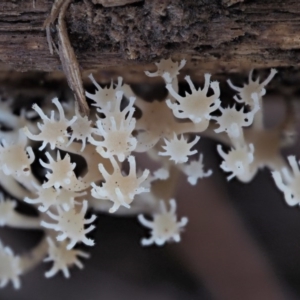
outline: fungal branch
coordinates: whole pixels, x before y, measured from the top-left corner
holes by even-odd
[[[156,63],[157,71],[145,73],[150,77],[161,76],[169,93],[163,101],[147,102],[136,96],[130,86],[124,83],[120,76],[117,83],[113,82],[106,88],[96,82],[92,75],[89,76],[95,87],[95,93],[79,92],[92,100],[91,115],[81,115],[83,107],[62,102],[56,97],[51,103],[41,102],[19,116],[14,113],[12,102],[0,102],[0,122],[13,130],[5,132],[0,129],[0,183],[10,197],[0,193],[0,226],[15,227],[23,229],[38,229],[44,231],[46,237],[28,253],[21,255],[16,254],[9,248],[0,243],[0,273],[0,286],[4,287],[11,281],[15,288],[20,288],[20,277],[44,259],[52,265],[45,274],[48,279],[61,271],[67,279],[71,275],[70,268],[75,266],[82,270],[84,259],[89,258],[89,254],[80,250],[80,243],[90,247],[96,243],[89,235],[95,228],[96,212],[103,212],[113,215],[136,215],[141,224],[149,229],[149,236],[140,240],[143,246],[158,245],[180,242],[185,229],[188,225],[188,216],[178,217],[175,190],[178,185],[179,172],[183,173],[192,186],[212,175],[213,171],[205,163],[204,156],[199,150],[201,146],[201,135],[206,135],[227,142],[228,151],[220,143],[216,149],[222,159],[220,167],[227,175],[228,180],[236,179],[245,183],[251,181],[260,168],[267,167],[271,169],[276,184],[283,193],[288,204],[294,206],[300,204],[300,171],[295,157],[289,157],[287,166],[280,153],[281,148],[286,145],[287,138],[282,139],[282,133],[293,132],[296,119],[287,117],[278,127],[269,129],[264,128],[261,111],[267,84],[275,74],[274,69],[264,82],[253,81],[251,71],[249,81],[242,89],[228,83],[239,94],[233,98],[242,106],[239,110],[235,104],[227,107],[222,106],[220,83],[211,80],[211,74],[204,74],[204,84],[199,88],[189,76],[184,77],[189,87],[184,96],[179,92],[178,75],[186,61],[176,62],[169,59]],[[62,25],[63,13],[70,2],[56,1],[51,15],[44,26],[49,27],[58,16],[58,27]],[[30,217],[18,212],[17,199],[33,206],[40,216]],[[160,166],[153,172],[138,163],[137,153],[155,161]],[[134,114],[137,107],[141,110],[141,116],[138,120]],[[61,37],[60,51],[64,51],[65,43]],[[65,52],[66,64],[73,57]],[[73,84],[80,82],[75,72]],[[36,173],[33,167],[37,165],[41,171]],[[91,207],[95,211],[90,216],[88,211]]]

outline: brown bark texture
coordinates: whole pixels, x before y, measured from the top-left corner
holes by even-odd
[[[70,39],[82,71],[103,68],[109,71],[119,69],[123,72],[134,73],[145,69],[148,63],[157,61],[161,58],[173,57],[174,59],[187,58],[189,62],[187,68],[199,75],[205,72],[219,73],[238,72],[252,68],[289,67],[298,67],[300,59],[300,2],[296,0],[251,0],[247,1],[209,0],[145,0],[123,6],[105,7],[96,0],[74,0],[68,8],[66,19]],[[58,54],[50,55],[45,32],[42,28],[43,23],[50,12],[53,0],[0,0],[0,62],[17,71],[52,71],[62,69]],[[52,34],[55,40],[56,32],[53,26]]]

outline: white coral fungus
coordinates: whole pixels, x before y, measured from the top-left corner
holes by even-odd
[[[115,95],[115,99],[112,101],[108,102],[104,109],[101,108],[97,108],[97,111],[105,115],[105,118],[99,118],[96,124],[97,124],[98,129],[100,127],[99,122],[100,122],[102,127],[107,131],[111,129],[111,120],[112,116],[115,120],[115,122],[117,127],[120,127],[123,122],[128,123],[127,127],[128,126],[133,123],[135,124],[135,120],[133,117],[134,111],[135,113],[134,103],[136,99],[135,97],[130,97],[128,102],[124,109],[121,109],[121,105],[123,97],[123,91],[117,91]],[[95,133],[101,135],[101,134],[96,128]]]
[[[170,175],[169,170],[164,168],[160,168],[153,172],[153,176],[155,180],[166,180],[168,179]]]
[[[198,160],[191,161],[190,163],[182,165],[181,168],[181,169],[188,177],[187,179],[190,184],[192,185],[196,185],[198,180],[199,179],[200,179],[211,176],[212,172],[212,170],[204,171],[203,159],[203,155],[201,153]]]
[[[19,117],[15,115],[12,111],[13,98],[10,98],[6,100],[0,98],[0,122],[11,128],[19,128],[23,122],[23,116]]]
[[[115,117],[111,116],[109,119],[109,124],[106,120],[106,126],[104,127],[102,123],[99,119],[97,123],[98,129],[98,134],[102,136],[104,140],[102,141],[97,141],[93,139],[90,140],[91,143],[97,146],[96,150],[102,157],[106,158],[110,158],[115,155],[117,156],[119,161],[123,162],[126,157],[136,148],[137,144],[137,140],[132,135],[132,131],[134,130],[136,121],[132,116],[134,112],[132,109],[126,119],[122,119],[117,123]]]
[[[51,117],[49,118],[45,115],[42,109],[35,103],[32,108],[37,112],[45,124],[37,123],[37,125],[41,132],[37,135],[32,134],[26,126],[24,129],[24,131],[28,138],[35,141],[43,141],[42,145],[38,150],[43,150],[46,146],[49,143],[52,150],[54,150],[57,143],[65,143],[67,136],[67,128],[73,124],[77,118],[75,115],[71,120],[66,120],[63,108],[61,104],[56,97],[52,101],[56,106],[58,110],[60,115],[59,120],[56,120],[54,111],[51,111]]]
[[[218,107],[222,114],[221,116],[215,117],[213,115],[212,119],[216,120],[220,128],[215,129],[215,133],[227,132],[229,136],[235,138],[239,138],[242,134],[242,127],[250,126],[253,122],[254,117],[257,111],[260,109],[258,99],[258,94],[252,94],[252,98],[254,102],[254,108],[249,112],[245,113],[242,107],[239,111],[236,107],[236,104],[231,107],[224,108]]]
[[[75,199],[79,197],[85,196],[88,193],[84,192],[76,192],[71,190],[63,189],[65,188],[61,188],[57,190],[57,204],[61,205],[63,207],[65,211],[69,211],[69,210],[74,208],[75,204],[80,204]]]
[[[232,174],[227,177],[228,181],[237,176],[241,180],[246,182],[251,179],[252,172],[250,170],[250,165],[254,159],[254,148],[253,144],[249,144],[249,148],[247,145],[241,146],[236,147],[231,149],[227,155],[222,149],[222,146],[220,145],[217,146],[217,150],[220,155],[224,160],[220,166],[225,172],[232,172]]]
[[[105,109],[108,103],[112,101],[112,103],[115,99],[116,92],[121,90],[122,82],[122,77],[118,77],[118,83],[116,87],[114,88],[112,80],[110,86],[111,87],[105,87],[103,88],[97,83],[92,74],[90,74],[89,77],[97,89],[95,94],[91,94],[87,92],[86,91],[86,96],[95,102],[91,105],[104,109]]]
[[[155,77],[160,76],[164,79],[166,83],[171,83],[173,79],[177,78],[178,73],[179,75],[179,70],[183,68],[186,64],[186,60],[185,59],[180,62],[181,63],[175,62],[173,62],[171,58],[167,59],[168,60],[163,59],[159,62],[154,64],[157,66],[157,71],[152,73],[148,71],[145,71],[145,74],[149,77]]]
[[[163,181],[168,179],[170,175],[170,174],[168,169],[162,167],[153,172],[153,175],[151,174],[150,173],[146,180],[142,183],[142,186],[150,191],[151,189],[152,183],[159,180]],[[142,172],[140,171],[137,173],[141,174]]]
[[[179,163],[184,163],[188,161],[188,156],[192,155],[197,153],[197,150],[191,150],[192,147],[200,140],[200,136],[196,136],[194,140],[192,142],[188,143],[186,139],[185,140],[183,135],[181,135],[181,138],[178,138],[176,134],[174,132],[173,139],[170,140],[164,139],[166,145],[161,147],[166,151],[157,153],[162,156],[170,156],[170,160],[173,160],[176,164]]]
[[[180,242],[180,233],[183,227],[187,225],[188,219],[184,216],[179,222],[177,221],[176,210],[176,201],[172,198],[169,203],[170,203],[170,209],[168,212],[164,201],[160,201],[160,212],[153,215],[153,221],[150,221],[145,218],[144,215],[138,215],[138,219],[142,225],[151,229],[151,238],[143,238],[141,242],[143,246],[147,246],[154,243],[160,246],[165,244],[165,242],[170,241]]]
[[[49,209],[47,213],[53,220],[57,221],[57,224],[54,224],[43,221],[41,223],[42,226],[46,228],[53,229],[62,233],[57,236],[57,240],[62,241],[68,238],[70,242],[67,246],[68,250],[72,249],[77,242],[83,242],[85,245],[92,246],[94,245],[94,241],[86,237],[86,233],[87,234],[92,231],[95,227],[94,225],[90,225],[89,227],[85,229],[84,226],[91,223],[95,221],[96,217],[97,216],[93,215],[88,219],[84,218],[88,208],[88,204],[86,200],[83,200],[80,212],[77,212],[75,208],[68,211],[64,211],[57,205],[58,215],[53,214]]]
[[[81,140],[82,143],[81,152],[85,149],[86,143],[86,141],[90,139],[92,134],[94,130],[91,125],[92,121],[87,118],[89,117],[85,116],[81,116],[78,110],[78,105],[76,105],[75,110],[76,118],[77,118],[75,122],[71,125],[72,132],[70,135],[70,139],[66,146],[68,147],[75,139],[77,140]]]
[[[285,199],[288,205],[293,206],[300,204],[300,172],[298,163],[295,156],[290,156],[289,155],[288,160],[293,172],[293,175],[291,175],[287,168],[282,168],[281,172],[277,171],[272,172],[273,177],[277,186],[284,194]]]
[[[254,82],[252,78],[253,72],[253,70],[250,71],[248,79],[248,84],[243,84],[245,85],[241,88],[234,85],[233,84],[230,79],[226,80],[231,88],[239,93],[239,97],[235,94],[234,98],[237,102],[244,103],[251,106],[252,108],[254,105],[252,94],[254,93],[258,94],[259,98],[261,98],[266,93],[265,86],[270,82],[277,72],[277,70],[275,69],[271,69],[271,71],[268,77],[261,83],[259,83],[259,76]]]
[[[35,156],[33,151],[31,147],[27,147],[26,147],[27,141],[27,138],[20,129],[18,140],[17,142],[9,141],[8,143],[4,138],[2,141],[2,146],[0,146],[0,168],[4,173],[6,175],[12,175],[18,177],[23,176],[21,175],[28,176],[30,173],[30,166],[33,162],[35,160]],[[27,151],[24,150],[25,146]]]
[[[13,217],[14,213],[14,210],[16,206],[16,201],[13,201],[5,199],[2,193],[0,193],[0,226],[5,226],[9,220]]]
[[[42,204],[37,208],[42,212],[46,212],[51,206],[56,205],[60,205],[65,209],[63,210],[67,211],[74,207],[75,203],[75,197],[79,197],[85,195],[86,193],[85,192],[81,193],[77,193],[63,188],[59,189],[54,189],[53,187],[45,188],[42,186],[38,186],[37,184],[33,183],[33,185],[37,191],[37,193],[38,197],[34,199],[27,197],[24,198],[24,201],[30,204]]]
[[[215,81],[210,83],[210,74],[205,74],[205,82],[204,87],[201,91],[201,87],[197,90],[194,85],[190,78],[190,76],[186,76],[185,79],[188,83],[191,90],[191,94],[186,93],[185,97],[180,96],[174,89],[170,83],[166,87],[170,93],[179,103],[173,103],[169,98],[166,102],[167,106],[172,110],[175,117],[182,119],[188,118],[195,123],[199,123],[205,119],[210,120],[211,118],[210,113],[218,109],[221,103],[220,98],[220,92],[219,83]],[[209,87],[213,88],[214,94],[208,97],[207,94]]]
[[[28,198],[30,197],[25,197],[24,200],[26,203],[33,204],[42,204],[37,208],[42,212],[44,212],[48,210],[50,206],[57,204],[57,200],[56,202],[57,196],[57,192],[54,188],[50,187],[48,188],[44,188],[41,186],[36,185],[38,184],[33,183],[33,185],[37,191],[38,197],[34,199]]]
[[[45,273],[45,277],[49,278],[54,276],[60,271],[62,271],[66,279],[70,277],[69,268],[75,265],[79,268],[83,270],[83,265],[77,257],[88,258],[91,256],[88,253],[78,250],[73,249],[69,250],[66,249],[66,242],[55,243],[49,236],[47,240],[49,248],[48,249],[48,257],[44,259],[44,262],[48,262],[53,261],[53,266],[49,271]]]
[[[51,173],[47,172],[46,177],[48,180],[47,182],[43,184],[43,188],[48,188],[54,186],[57,190],[60,186],[64,187],[68,186],[71,182],[72,177],[74,176],[74,172],[73,171],[76,166],[76,163],[71,163],[70,159],[70,155],[68,154],[65,155],[64,159],[61,159],[60,151],[57,151],[57,161],[55,161],[52,157],[49,152],[46,152],[45,154],[50,162],[48,164],[44,162],[40,159],[40,164],[45,168],[49,169],[53,172]]]
[[[20,259],[19,257],[14,255],[12,251],[9,247],[4,247],[0,240],[0,288],[1,288],[5,287],[8,283],[11,280],[15,289],[19,289],[20,287],[20,281],[19,276],[20,274],[21,276],[22,272],[20,265]]]
[[[103,164],[99,164],[99,169],[103,176],[105,181],[100,187],[93,183],[91,184],[93,188],[92,187],[91,193],[93,197],[98,199],[109,200],[113,202],[113,206],[109,210],[110,214],[116,212],[119,207],[122,206],[129,208],[131,203],[134,199],[134,195],[150,191],[141,185],[145,181],[149,174],[149,170],[144,170],[143,174],[138,178],[136,172],[136,159],[132,156],[128,156],[129,168],[129,174],[124,177],[119,166],[115,159],[111,157],[111,162],[113,166],[114,170],[112,174],[109,174],[104,167]]]
[[[0,192],[0,227],[5,226],[26,229],[43,229],[47,238],[19,259],[11,250],[0,243],[0,288],[11,281],[16,289],[20,286],[20,276],[49,254],[45,261],[53,263],[45,277],[52,277],[61,271],[68,279],[71,266],[84,267],[80,259],[90,257],[87,253],[74,249],[78,242],[93,247],[94,241],[87,236],[94,228],[95,215],[86,216],[89,205],[101,212],[115,213],[119,215],[133,215],[141,213],[138,218],[141,224],[148,228],[148,236],[141,240],[142,245],[162,245],[168,242],[180,242],[181,233],[189,220],[185,217],[177,219],[175,200],[166,201],[177,184],[177,176],[171,173],[174,168],[182,171],[191,185],[196,185],[198,181],[211,175],[212,171],[203,167],[203,154],[197,154],[196,145],[202,133],[226,143],[231,147],[225,154],[220,144],[217,149],[222,158],[221,168],[227,173],[229,181],[236,176],[240,181],[249,182],[260,168],[266,167],[276,171],[272,173],[276,184],[283,193],[286,201],[291,206],[300,205],[300,168],[294,156],[287,157],[292,170],[286,167],[279,150],[288,143],[290,133],[295,131],[296,110],[290,104],[285,118],[280,125],[272,129],[265,129],[262,98],[266,91],[266,86],[277,72],[274,68],[263,82],[253,79],[251,70],[248,82],[242,87],[237,87],[228,81],[230,87],[237,91],[234,99],[245,106],[238,110],[236,105],[225,108],[221,107],[219,82],[211,82],[211,74],[204,74],[204,84],[197,88],[188,75],[185,80],[189,86],[185,95],[179,95],[178,74],[187,61],[176,62],[169,59],[156,63],[156,72],[145,72],[148,77],[161,76],[165,82],[168,94],[165,100],[145,101],[134,93],[130,86],[123,83],[120,76],[117,83],[102,88],[90,74],[96,90],[94,94],[86,92],[86,96],[92,99],[93,110],[90,118],[81,115],[73,100],[61,104],[56,97],[52,102],[44,101],[40,107],[36,103],[30,112],[21,109],[20,115],[14,114],[12,101],[0,102],[0,136],[0,185],[11,195],[37,207],[43,213],[36,217],[25,216],[16,211],[16,202],[5,198]],[[44,169],[39,174],[46,173],[44,184],[39,183],[40,176],[36,179],[31,166],[35,159],[35,142],[29,147],[27,138],[40,142],[40,150],[52,148],[42,153],[47,158],[38,161]],[[150,174],[149,169],[137,173],[136,158],[130,154],[134,152],[145,152],[161,168]],[[80,156],[75,174],[76,165],[69,155]],[[142,114],[135,118],[135,108]],[[34,123],[32,117],[39,118],[39,123]],[[60,151],[64,151],[63,160]],[[149,220],[145,215],[150,214]],[[51,112],[53,102],[55,106]]]

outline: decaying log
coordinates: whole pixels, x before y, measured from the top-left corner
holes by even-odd
[[[127,4],[136,3],[134,2],[144,1],[142,0],[93,0],[93,3],[96,4],[100,4],[104,6],[105,7],[109,7],[122,6]]]
[[[147,0],[118,7],[104,7],[91,0],[73,1],[66,14],[66,19],[71,42],[82,70],[88,70],[108,67],[108,72],[122,66],[128,73],[144,70],[147,63],[168,57],[178,58],[185,57],[190,60],[187,68],[200,75],[208,71],[214,73],[234,72],[254,68],[284,67],[289,66],[298,67],[300,59],[300,2],[296,0],[236,1],[204,0]],[[33,6],[33,0],[1,0],[0,5],[0,61],[18,71],[38,70],[43,71],[60,70],[61,66],[58,56],[49,54],[46,36],[42,26],[51,9],[53,0],[37,0]]]

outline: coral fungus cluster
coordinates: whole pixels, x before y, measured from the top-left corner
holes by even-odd
[[[19,116],[13,113],[10,102],[4,101],[0,103],[0,122],[9,127],[11,131],[1,131],[0,160],[0,183],[10,197],[0,196],[0,225],[28,229],[32,228],[44,230],[44,238],[39,246],[40,258],[53,263],[52,267],[45,275],[50,278],[60,271],[68,278],[70,266],[84,267],[79,258],[89,258],[88,254],[73,247],[79,243],[92,246],[96,243],[88,235],[95,227],[96,211],[127,215],[137,214],[140,224],[149,229],[149,236],[140,240],[143,247],[155,244],[160,246],[168,242],[179,242],[188,222],[188,217],[176,217],[176,200],[161,196],[160,189],[172,179],[171,170],[175,168],[184,173],[191,186],[213,174],[204,166],[203,155],[197,151],[201,132],[226,142],[230,150],[224,150],[222,145],[217,145],[217,151],[223,160],[220,167],[228,174],[228,181],[234,177],[243,182],[249,182],[261,167],[268,167],[272,170],[276,185],[283,192],[288,205],[300,204],[300,172],[295,157],[288,157],[292,172],[280,154],[280,148],[285,144],[282,140],[282,128],[264,129],[262,110],[266,86],[277,72],[273,69],[264,81],[254,80],[252,72],[243,87],[238,87],[229,81],[230,87],[238,93],[233,99],[238,103],[228,107],[222,107],[220,87],[218,81],[211,81],[211,74],[204,74],[204,87],[196,87],[189,76],[184,77],[190,89],[183,95],[179,94],[178,74],[185,64],[185,59],[178,63],[168,59],[157,62],[157,72],[145,72],[148,77],[161,76],[168,92],[165,101],[147,102],[135,95],[131,87],[118,78],[118,83],[105,87],[100,86],[90,74],[90,78],[96,89],[95,94],[85,92],[91,103],[91,116],[81,116],[76,105],[54,99],[55,111],[48,103],[34,104],[31,111],[22,111]],[[25,264],[22,255],[15,255],[11,250],[0,243],[0,287],[5,286],[10,280],[17,289],[20,285],[20,276],[33,266]],[[161,164],[161,168],[153,172],[139,167],[134,154],[139,152],[144,152]],[[39,213],[39,217],[29,217],[16,211],[17,200],[23,201],[35,207]],[[32,164],[37,159],[43,174],[39,179],[32,170]],[[77,154],[85,160],[86,167],[77,169],[74,158]],[[142,113],[140,119],[134,115],[137,107]],[[86,216],[90,207],[94,213]]]

